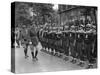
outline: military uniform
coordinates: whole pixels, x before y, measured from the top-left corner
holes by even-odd
[[[41,39],[43,47],[45,47],[46,50],[47,44],[47,32],[45,30],[43,33],[42,41]]]
[[[57,52],[62,53],[63,51],[61,47],[62,47],[62,39],[61,38],[62,34],[61,33],[57,33],[56,36],[56,42],[55,43]]]
[[[68,56],[69,56],[69,39],[68,34],[70,33],[67,32],[63,32],[62,45],[62,46],[64,50],[65,55]]]
[[[82,60],[83,56],[83,38],[84,40],[83,35],[84,37],[83,33],[77,33],[76,44],[76,50],[78,59]]]
[[[87,34],[86,32],[84,41],[85,45],[85,52],[88,60],[90,63],[92,56],[91,58],[92,47],[93,39],[92,41],[93,37],[92,39],[92,34],[88,33]]]
[[[70,48],[70,53],[73,58],[75,58],[75,43],[74,45],[75,41],[75,33],[71,32],[70,32],[69,36]]]
[[[49,42],[48,43],[50,45],[51,50],[53,52],[53,50],[56,48],[54,47],[54,42],[55,42],[55,32],[53,32],[49,34]],[[49,43],[50,43],[50,44]]]
[[[32,57],[33,59],[36,58],[37,59],[38,50],[37,46],[39,41],[38,40],[37,33],[34,27],[33,27],[29,29],[28,33],[30,37],[30,39],[32,43],[30,46],[31,50]],[[35,53],[35,54],[34,55],[34,53]]]

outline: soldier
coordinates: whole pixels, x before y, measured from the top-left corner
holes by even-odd
[[[29,33],[28,31],[30,37],[31,43],[30,47],[31,49],[32,58],[38,60],[37,56],[38,54],[38,50],[37,46],[39,41],[38,42],[37,32],[35,28],[35,26],[33,26],[29,29]]]
[[[84,41],[85,45],[85,49],[86,53],[85,51],[87,59],[89,63],[88,67],[86,68],[90,68],[91,66],[90,62],[91,64],[92,54],[91,56],[92,49],[93,45],[92,47],[93,42],[92,38],[93,40],[93,38],[91,33],[86,33],[85,36],[85,40]]]
[[[39,38],[40,36],[40,41],[44,49],[43,41],[44,30],[43,32],[43,30],[40,31],[40,35]]]
[[[55,40],[54,44],[55,48],[55,53],[56,51],[55,55],[58,55],[58,47],[57,43],[58,39],[58,35],[59,34],[55,33]]]
[[[55,32],[51,32],[49,35],[49,37],[50,41],[49,40],[48,45],[50,43],[51,47],[50,45],[51,50],[52,51],[50,51],[53,56],[54,54],[54,50],[55,46],[54,48],[55,36]]]
[[[25,58],[29,57],[27,54],[29,42],[28,30],[25,25],[24,27],[23,25],[22,33],[21,31],[23,43],[24,43],[24,48],[23,46],[24,50]]]
[[[80,61],[78,65],[83,67],[84,66],[84,62],[82,61],[83,59],[83,41],[84,37],[83,39],[84,35],[82,32],[78,32],[77,34],[76,43],[76,48],[77,56]]]
[[[61,47],[62,47],[62,33],[61,32],[57,32],[56,36],[57,34],[56,40],[57,38],[56,44],[58,55],[58,56],[62,56],[59,54],[63,53],[63,51]]]
[[[53,52],[55,56],[56,54],[56,49],[55,51],[56,47],[55,43],[56,41],[56,32],[54,32],[53,39]]]
[[[93,66],[93,59],[92,52],[93,54],[93,49],[94,45],[93,47],[94,41],[94,36],[92,32],[93,31],[91,22],[89,20],[86,26],[86,32],[85,36],[86,36],[84,41],[85,43],[85,47],[87,59],[89,63],[87,67],[88,68],[92,68]]]
[[[69,41],[68,34],[70,33],[66,32],[63,32],[62,45],[62,46],[64,50],[64,54],[67,56],[69,56]],[[66,57],[63,59],[67,61],[68,59],[68,57]]]
[[[47,41],[47,31],[44,31],[43,35],[43,39],[42,39],[43,41],[43,45],[46,51],[48,51],[48,50],[47,46],[48,48]]]
[[[44,39],[43,41],[44,37],[44,33],[45,33],[43,29],[41,32],[40,30],[40,34],[39,38],[40,36],[40,41],[43,47],[43,50],[45,50],[44,47]]]
[[[44,36],[45,40],[44,43],[45,41],[45,47],[47,51],[49,51],[49,47],[48,36],[48,31],[45,32],[45,38]]]
[[[59,49],[60,53],[60,56],[63,56],[64,52],[64,50],[62,44],[63,36],[62,31],[59,35],[60,41],[59,39],[60,44],[59,47],[60,51]]]
[[[72,63],[76,63],[76,58],[75,45],[75,33],[74,32],[70,32],[69,36],[70,46],[70,54],[72,57],[71,63],[72,61]]]

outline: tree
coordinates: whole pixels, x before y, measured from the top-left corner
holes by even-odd
[[[26,25],[26,26],[32,23],[30,19],[29,9],[29,5],[27,3],[23,3],[17,2],[15,4],[15,25],[17,26],[22,25]]]
[[[34,4],[33,5],[33,12],[37,14],[37,18],[36,18],[39,23],[43,22],[41,23],[44,24],[46,23],[44,22],[48,22],[48,18],[49,20],[52,15],[53,11],[52,6],[54,5],[50,4],[46,4],[40,3],[36,3]]]
[[[18,26],[27,25],[25,26],[30,25],[32,25],[34,23],[37,25],[41,25],[42,24],[43,25],[47,22],[51,22],[51,20],[53,20],[55,15],[53,14],[55,13],[53,9],[53,4],[49,4],[39,3],[30,3],[20,2],[22,3],[18,2],[17,1],[15,8],[15,20],[16,24],[15,22],[16,26],[20,25]]]

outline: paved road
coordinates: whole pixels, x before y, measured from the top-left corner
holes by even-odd
[[[20,48],[16,48],[15,51],[15,63],[16,67],[15,65],[16,69],[15,67],[16,73],[24,73],[35,72],[39,72],[54,71],[60,71],[73,70],[82,69],[85,67],[80,67],[75,64],[70,63],[70,61],[65,61],[62,59],[55,56],[53,56],[44,52],[40,51],[39,50],[38,59],[40,60],[36,61],[32,61],[32,59],[30,49],[28,49],[28,52],[29,58],[25,59],[24,56],[24,51],[22,47]]]

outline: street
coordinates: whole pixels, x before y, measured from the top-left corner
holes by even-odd
[[[53,56],[44,52],[40,51],[39,52],[38,57],[38,61],[32,61],[31,53],[29,47],[28,49],[28,53],[29,57],[26,59],[25,60],[24,54],[24,50],[21,46],[21,48],[16,48],[15,51],[15,72],[18,73],[25,73],[40,72],[46,72],[57,71],[61,71],[74,70],[83,69],[86,67],[82,67],[75,65],[77,64],[73,64],[69,61],[65,61],[62,59],[55,56]]]

